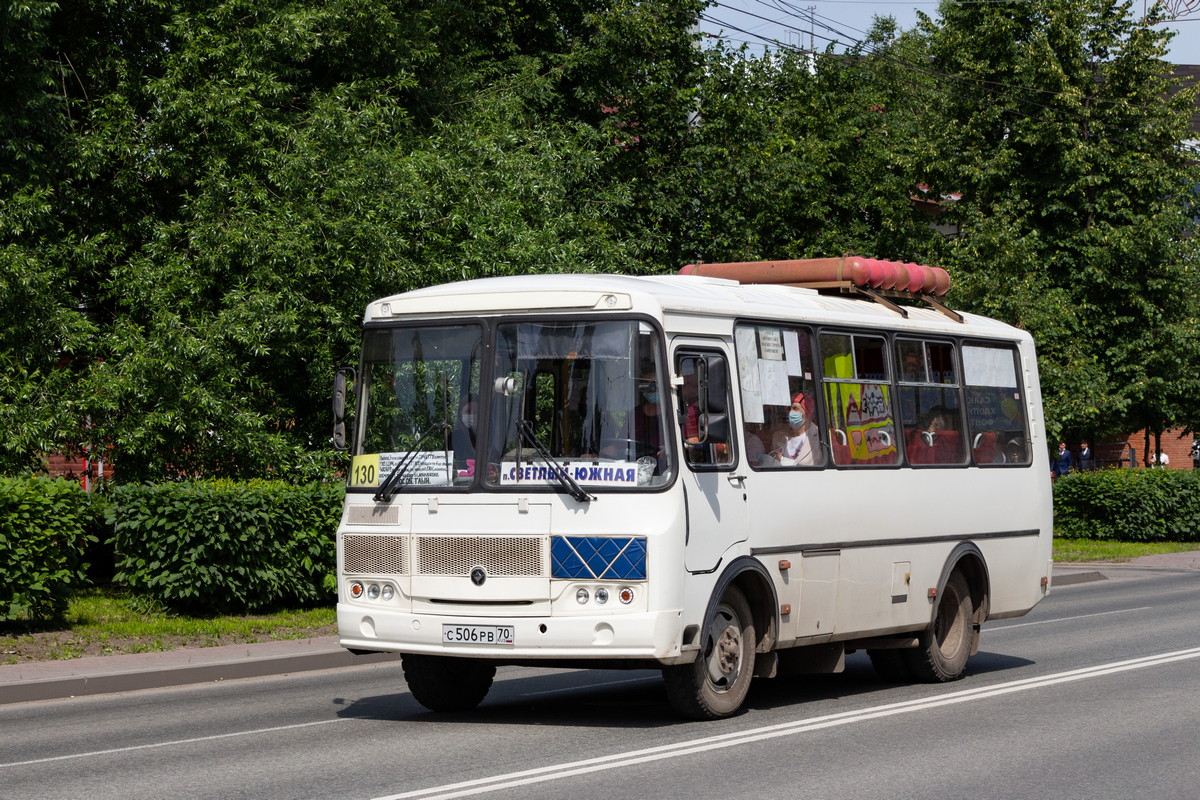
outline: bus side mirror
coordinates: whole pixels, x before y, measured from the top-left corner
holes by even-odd
[[[345,419],[346,397],[348,379],[353,380],[354,371],[349,368],[343,368],[335,371],[332,406],[333,414],[333,445],[336,450],[341,451],[347,450]]]
[[[700,416],[700,442],[726,443],[730,440],[729,421],[727,415],[710,413]]]
[[[728,378],[724,357],[716,355],[708,355],[703,358],[703,371],[701,375],[701,389],[702,407],[706,413],[723,415],[727,412]]]

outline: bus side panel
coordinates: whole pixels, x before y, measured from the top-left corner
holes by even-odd
[[[782,619],[781,640],[838,637],[890,630],[915,629],[928,625],[931,613],[930,590],[937,591],[947,558],[962,541],[973,542],[983,554],[990,579],[990,611],[993,616],[1012,616],[1027,612],[1045,595],[1041,581],[1048,561],[1051,525],[1045,476],[1036,467],[980,469],[976,468],[836,470],[752,473],[746,480],[754,532],[752,545],[769,571],[776,575],[781,604],[791,604],[792,614]],[[786,560],[792,567],[785,574],[778,566]]]

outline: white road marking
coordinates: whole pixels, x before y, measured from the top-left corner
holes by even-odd
[[[1145,610],[1150,610],[1154,607],[1139,607],[1137,608],[1125,609],[1053,619],[990,627],[983,629],[986,633],[991,634],[1018,628],[1030,626],[1065,622],[1102,616],[1126,613]]]
[[[345,721],[353,718],[336,718],[304,723],[205,736],[186,739],[174,740],[132,746],[50,757],[17,762],[0,763],[0,768],[14,767],[106,755],[118,754],[157,748],[267,733],[297,729]]]
[[[589,682],[582,685],[566,687],[550,690],[522,693],[521,697],[532,697],[576,692],[582,689],[607,688],[613,686],[635,683],[650,683],[658,681],[658,676],[602,682]]]
[[[1200,657],[1200,647],[1020,680],[927,698],[896,703],[714,736],[698,738],[672,744],[587,759],[380,797],[374,800],[447,800],[649,762],[673,758],[901,714],[991,698],[1008,694],[1162,665]]]

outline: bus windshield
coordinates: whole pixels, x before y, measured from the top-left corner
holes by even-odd
[[[579,499],[597,490],[657,487],[669,482],[674,467],[669,445],[668,407],[660,340],[650,324],[633,320],[575,321],[522,321],[491,326],[469,323],[370,329],[365,333],[359,399],[359,431],[349,487],[379,489],[376,499],[386,502],[393,492],[429,487],[502,489],[512,487],[563,491]],[[484,340],[495,337],[493,363],[483,364]]]
[[[667,394],[661,371],[659,340],[650,325],[629,320],[610,321],[522,322],[497,326],[493,385],[489,422],[487,483],[498,486],[554,483],[554,470],[565,470],[569,477],[585,487],[626,488],[665,485],[673,467],[667,437]]]
[[[350,482],[350,487],[381,487],[381,494],[411,486],[468,485],[473,464],[474,427],[469,424],[478,413],[483,327],[475,323],[441,326],[372,329],[365,332],[359,398],[359,433]]]

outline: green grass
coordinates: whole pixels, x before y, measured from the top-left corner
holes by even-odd
[[[200,647],[332,635],[337,625],[332,599],[328,606],[312,609],[278,611],[274,613],[236,616],[198,617],[179,616],[147,605],[118,590],[90,588],[71,599],[65,618],[57,624],[16,624],[0,630],[0,664],[34,660],[70,659],[85,656],[164,651],[184,647]]]
[[[67,617],[73,630],[102,629],[114,635],[125,636],[171,635],[248,637],[274,631],[298,629],[330,624],[334,621],[335,613],[332,602],[328,607],[304,610],[289,610],[268,614],[241,616],[191,617],[174,615],[133,600],[122,592],[92,589],[81,593],[71,601]]]
[[[1079,539],[1065,539],[1056,537],[1053,542],[1053,557],[1055,561],[1064,562],[1103,561],[1128,561],[1140,556],[1199,550],[1200,546],[1196,543],[1171,543],[1167,542],[1145,543],[1134,543]]]

